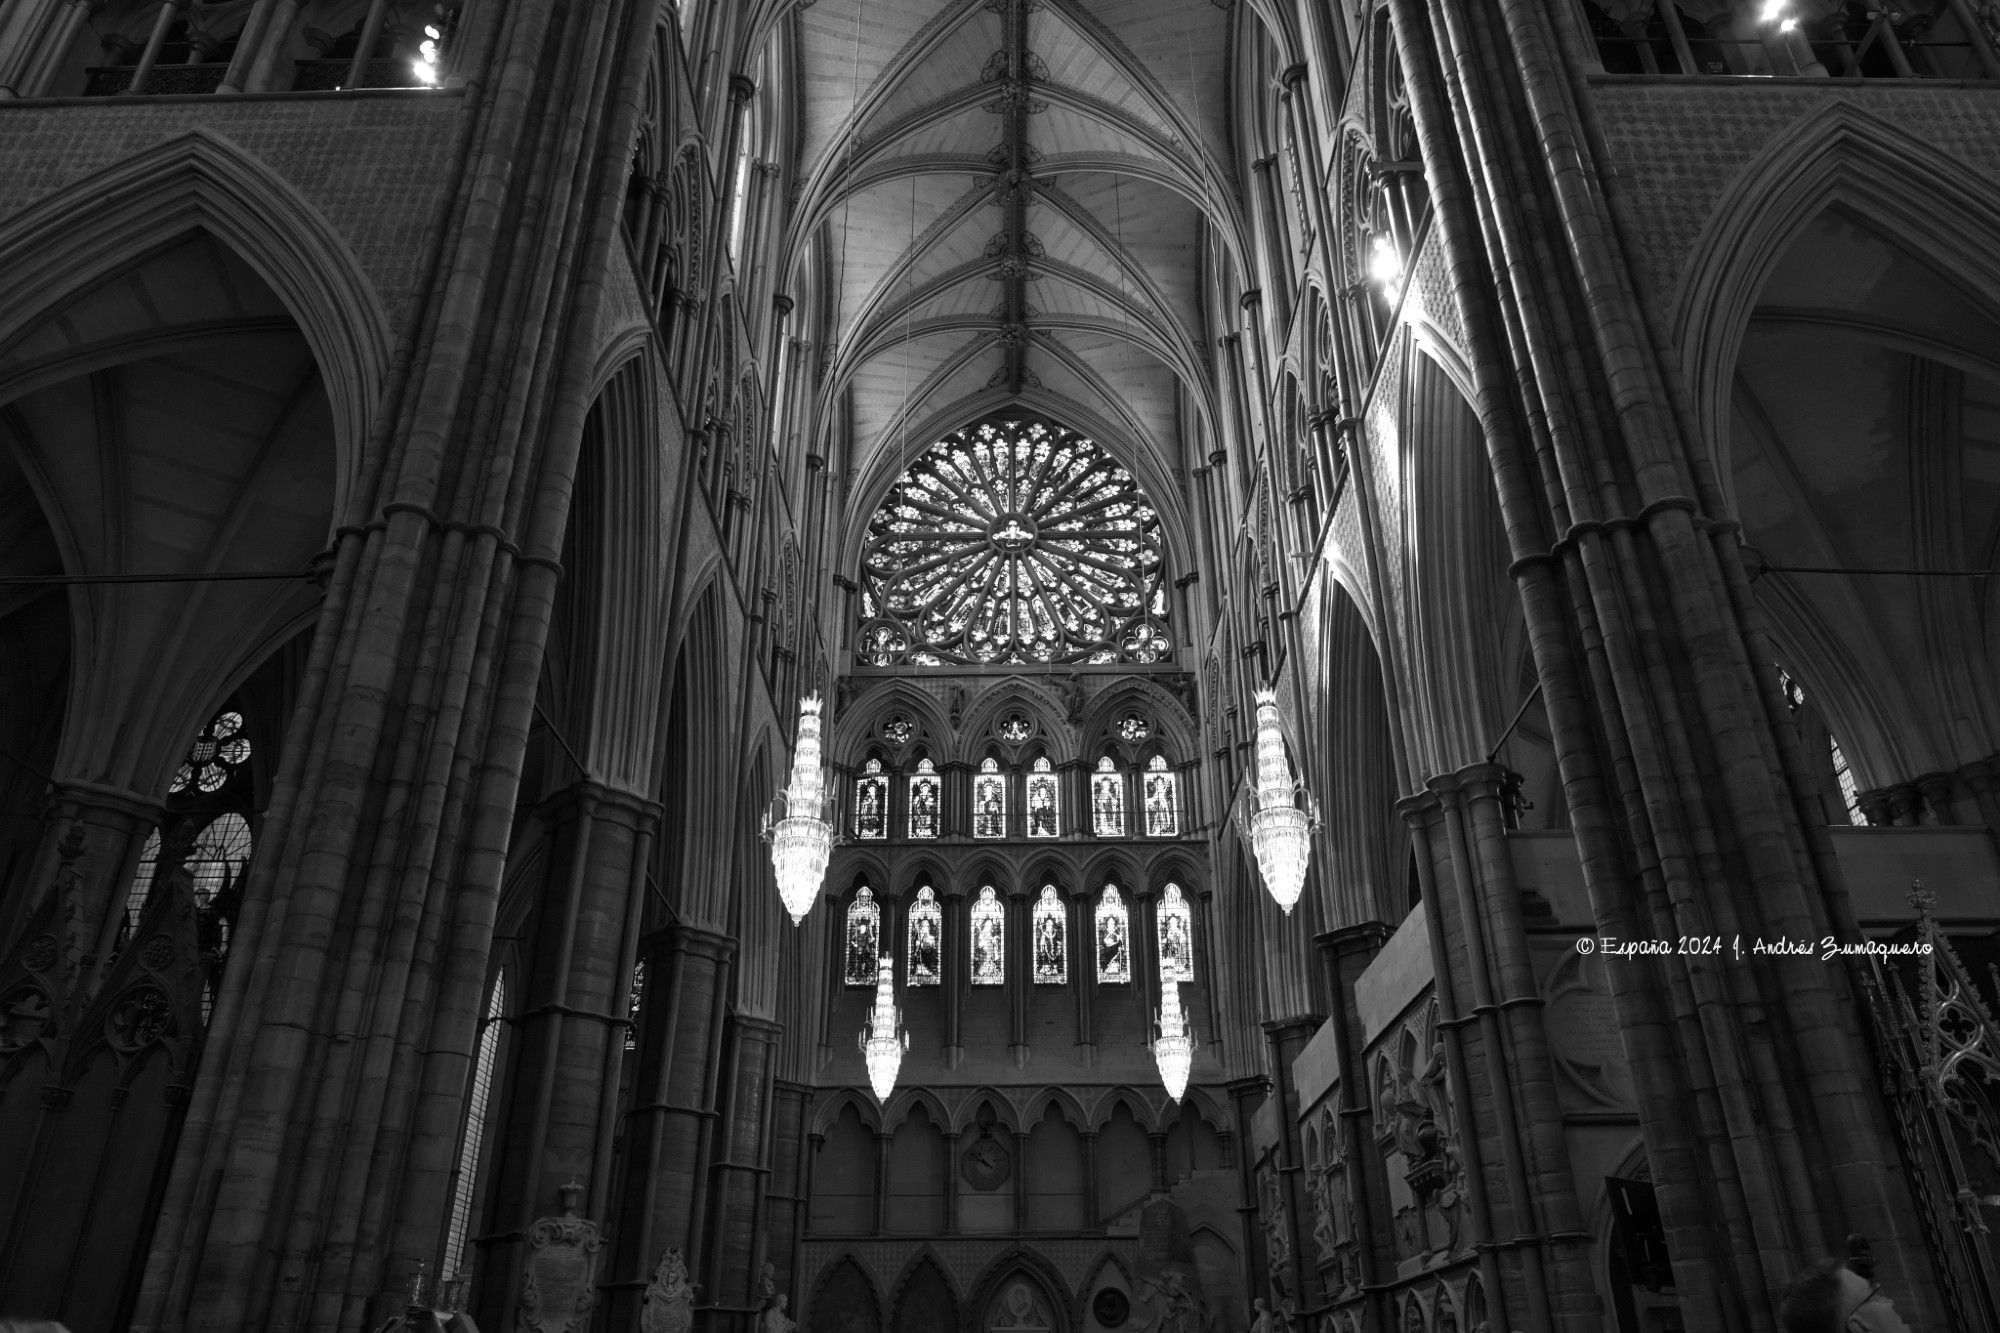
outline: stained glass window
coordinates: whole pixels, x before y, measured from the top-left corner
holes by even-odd
[[[1116,729],[1120,738],[1130,744],[1137,744],[1147,739],[1151,734],[1150,724],[1145,717],[1137,713],[1131,713],[1124,716],[1119,722]]]
[[[1100,984],[1125,984],[1131,981],[1131,967],[1127,910],[1115,885],[1107,884],[1095,911],[1097,979]]]
[[[1160,661],[1169,653],[1160,521],[1131,475],[1090,439],[1041,422],[991,421],[948,436],[925,453],[897,482],[870,522],[862,559],[861,658],[870,665]]]
[[[1029,837],[1057,837],[1059,833],[1058,806],[1058,783],[1047,757],[1039,757],[1034,760],[1026,782],[1027,833]]]
[[[855,831],[857,838],[873,840],[887,838],[888,779],[884,774],[879,760],[871,758],[865,763],[862,775],[856,779],[855,808]]]
[[[915,726],[907,716],[898,715],[889,719],[882,728],[882,735],[894,746],[900,747],[908,743],[915,733]]]
[[[1067,914],[1054,885],[1045,885],[1041,890],[1032,915],[1034,979],[1035,984],[1065,984],[1067,980]]]
[[[1163,982],[1192,982],[1194,978],[1193,966],[1191,910],[1177,885],[1170,883],[1165,886],[1157,912],[1157,918],[1160,977]]]
[[[623,1040],[623,1049],[628,1052],[636,1051],[639,1022],[646,980],[646,960],[640,959],[635,962],[632,971],[628,1002],[628,1019]]]
[[[1006,798],[1006,777],[1000,773],[997,761],[989,757],[982,762],[973,785],[974,835],[980,838],[999,838],[1005,836]]]
[[[126,906],[126,930],[135,929],[149,897],[161,849],[161,838],[157,829],[149,833],[143,845],[138,867],[128,891]]]
[[[1860,806],[1858,788],[1837,738],[1829,732],[1827,736],[1830,762],[1841,793],[1849,823],[1864,827],[1869,821]],[[1806,697],[1803,688],[1794,677],[1780,666],[1779,681],[1790,711],[1796,716],[1805,705]]]
[[[503,1025],[506,997],[505,971],[496,974],[486,1018],[480,1031],[452,1200],[442,1271],[448,1277],[464,1276],[465,1249],[470,1227],[474,1191],[480,1159],[484,1125],[488,1112]]]
[[[170,793],[181,793],[193,789],[205,794],[218,792],[236,771],[250,759],[252,751],[251,742],[241,734],[244,726],[243,714],[233,711],[224,711],[217,714],[200,732],[170,784]]]
[[[844,978],[847,985],[874,986],[877,980],[878,959],[880,952],[880,910],[870,889],[865,885],[858,888],[847,910]]]
[[[1125,808],[1123,778],[1109,756],[1101,758],[1091,780],[1092,823],[1095,834],[1100,837],[1122,837],[1125,833]]]
[[[1143,804],[1147,837],[1172,837],[1178,834],[1176,791],[1176,779],[1162,756],[1154,756],[1149,762],[1143,777]]]
[[[939,984],[941,973],[942,914],[931,888],[926,886],[919,889],[909,914],[907,975],[906,984],[912,986]]]
[[[971,982],[976,985],[1002,985],[1005,979],[1004,958],[1004,910],[993,887],[982,887],[970,914]]]
[[[909,837],[914,838],[933,839],[939,836],[941,782],[930,759],[922,759],[909,783]]]
[[[1017,744],[1026,740],[1033,734],[1033,726],[1030,720],[1022,714],[1014,713],[1003,719],[996,728],[996,734],[1009,743]]]

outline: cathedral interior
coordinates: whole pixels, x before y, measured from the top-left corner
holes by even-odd
[[[1778,1333],[1794,1277],[1831,1257],[1921,1333],[2000,1329],[2000,4],[1985,0],[1148,0],[9,0],[0,6],[0,1318],[123,1333]]]

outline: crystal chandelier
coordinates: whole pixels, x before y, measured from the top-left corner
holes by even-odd
[[[1311,798],[1293,778],[1287,758],[1277,710],[1275,690],[1265,685],[1256,691],[1257,719],[1254,778],[1247,776],[1244,798],[1238,805],[1239,828],[1250,845],[1269,892],[1288,916],[1301,894],[1310,848],[1310,833],[1319,821]]]
[[[796,926],[811,909],[828,865],[833,838],[832,824],[827,817],[826,780],[820,764],[821,700],[816,693],[800,700],[800,719],[789,787],[774,797],[774,806],[782,807],[783,815],[765,817],[765,835],[770,843],[778,890]]]
[[[1162,998],[1153,1050],[1163,1086],[1177,1104],[1184,1095],[1189,1079],[1195,1043],[1178,995],[1179,982],[1167,981],[1162,986]]]
[[[903,1054],[908,1044],[907,1034],[902,1028],[900,1014],[894,1002],[894,963],[886,954],[879,959],[877,989],[873,1008],[860,1036],[859,1046],[865,1061],[871,1085],[879,1101],[885,1102],[893,1091]]]

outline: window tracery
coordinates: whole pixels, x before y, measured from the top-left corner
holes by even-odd
[[[909,782],[909,836],[914,839],[933,839],[939,836],[941,780],[937,775],[932,761],[927,758],[918,761],[916,772]]]
[[[1138,744],[1149,738],[1151,734],[1150,722],[1142,715],[1135,712],[1126,714],[1118,723],[1116,729],[1118,736],[1128,744]]]
[[[990,757],[981,762],[980,770],[974,781],[974,836],[980,838],[1002,838],[1006,832],[1006,780],[994,758]]]
[[[942,916],[933,891],[928,885],[919,889],[910,912],[908,931],[908,950],[906,984],[911,986],[938,985],[941,978],[941,954]]]
[[[1034,759],[1026,784],[1027,835],[1032,838],[1042,837],[1051,838],[1059,836],[1058,804],[1059,800],[1058,782],[1048,758],[1044,756]]]
[[[1125,833],[1125,809],[1123,777],[1110,756],[1101,758],[1091,779],[1091,796],[1093,832],[1100,837],[1123,837]]]
[[[1033,911],[1032,926],[1034,941],[1034,984],[1067,984],[1067,916],[1056,887],[1052,884],[1043,886]]]
[[[906,716],[898,714],[892,717],[885,722],[882,728],[882,735],[890,744],[899,748],[907,744],[913,737],[916,729],[914,723]]]
[[[880,952],[880,909],[869,887],[862,885],[856,892],[847,910],[844,979],[846,985],[871,986],[876,984],[878,959]]]
[[[871,758],[864,764],[863,773],[856,781],[855,806],[855,833],[857,838],[869,840],[885,839],[888,831],[888,780],[878,759]]]
[[[252,743],[242,735],[244,717],[240,712],[225,710],[217,714],[202,729],[170,784],[169,791],[176,794],[194,789],[205,794],[217,793],[252,756]]]
[[[1143,802],[1147,837],[1172,837],[1178,835],[1176,776],[1169,768],[1163,756],[1156,755],[1149,761],[1143,779]]]
[[[1106,884],[1095,911],[1096,959],[1096,973],[1099,984],[1128,984],[1131,979],[1128,914],[1122,898],[1115,885]]]
[[[1089,438],[1043,422],[991,421],[943,438],[900,478],[871,521],[862,559],[861,659],[871,665],[1161,661],[1170,652],[1160,519],[1129,472]]]
[[[1000,721],[996,728],[996,734],[1003,740],[1011,744],[1018,744],[1030,738],[1034,730],[1032,722],[1024,714],[1014,713]]]
[[[1002,985],[1005,979],[1004,954],[1005,943],[1004,910],[992,885],[981,889],[970,914],[971,982],[975,985]]]
[[[1164,888],[1157,914],[1159,968],[1162,982],[1190,982],[1194,980],[1192,945],[1192,913],[1178,885],[1169,883]]]

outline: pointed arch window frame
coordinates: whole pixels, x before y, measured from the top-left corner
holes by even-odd
[[[989,755],[981,763],[972,783],[973,829],[974,837],[983,840],[1001,839],[1007,837],[1008,811],[1007,791],[1009,776],[1002,768],[997,758]]]
[[[982,886],[969,912],[969,925],[967,942],[970,983],[975,986],[1003,986],[1006,980],[1006,934],[1005,907],[993,885]]]
[[[890,824],[889,779],[880,759],[871,756],[864,763],[862,771],[855,779],[854,829],[857,840],[878,841],[888,839]],[[870,796],[875,804],[870,811]]]
[[[1130,914],[1123,895],[1115,884],[1108,882],[1098,898],[1092,916],[1093,927],[1092,936],[1096,983],[1100,985],[1132,985],[1133,975],[1130,935]]]
[[[943,915],[934,890],[928,883],[917,890],[909,912],[906,933],[905,985],[909,987],[942,985],[943,960]]]
[[[1125,785],[1125,773],[1118,766],[1114,757],[1106,755],[1099,759],[1090,776],[1090,822],[1093,836],[1100,838],[1124,838],[1128,836],[1129,824]]]
[[[1058,839],[1061,835],[1061,800],[1060,781],[1048,756],[1042,754],[1032,761],[1025,779],[1024,814],[1026,837]],[[1046,820],[1037,817],[1045,813]],[[1038,800],[1046,803],[1038,806]]]
[[[1068,910],[1055,884],[1045,884],[1040,890],[1032,911],[1031,928],[1033,985],[1067,985],[1069,978]]]
[[[930,757],[919,758],[908,782],[907,822],[908,838],[915,840],[934,840],[942,834],[942,779]]]
[[[1178,884],[1170,881],[1163,887],[1156,911],[1156,948],[1160,982],[1192,983],[1195,979],[1193,917],[1191,907]]]
[[[1174,838],[1180,836],[1178,775],[1163,755],[1155,753],[1138,771],[1137,778],[1140,788],[1139,812],[1144,829],[1144,836],[1151,838]]]
[[[843,985],[853,987],[873,987],[877,982],[881,943],[882,913],[870,887],[864,883],[858,887],[849,902],[844,917],[843,946]]]

